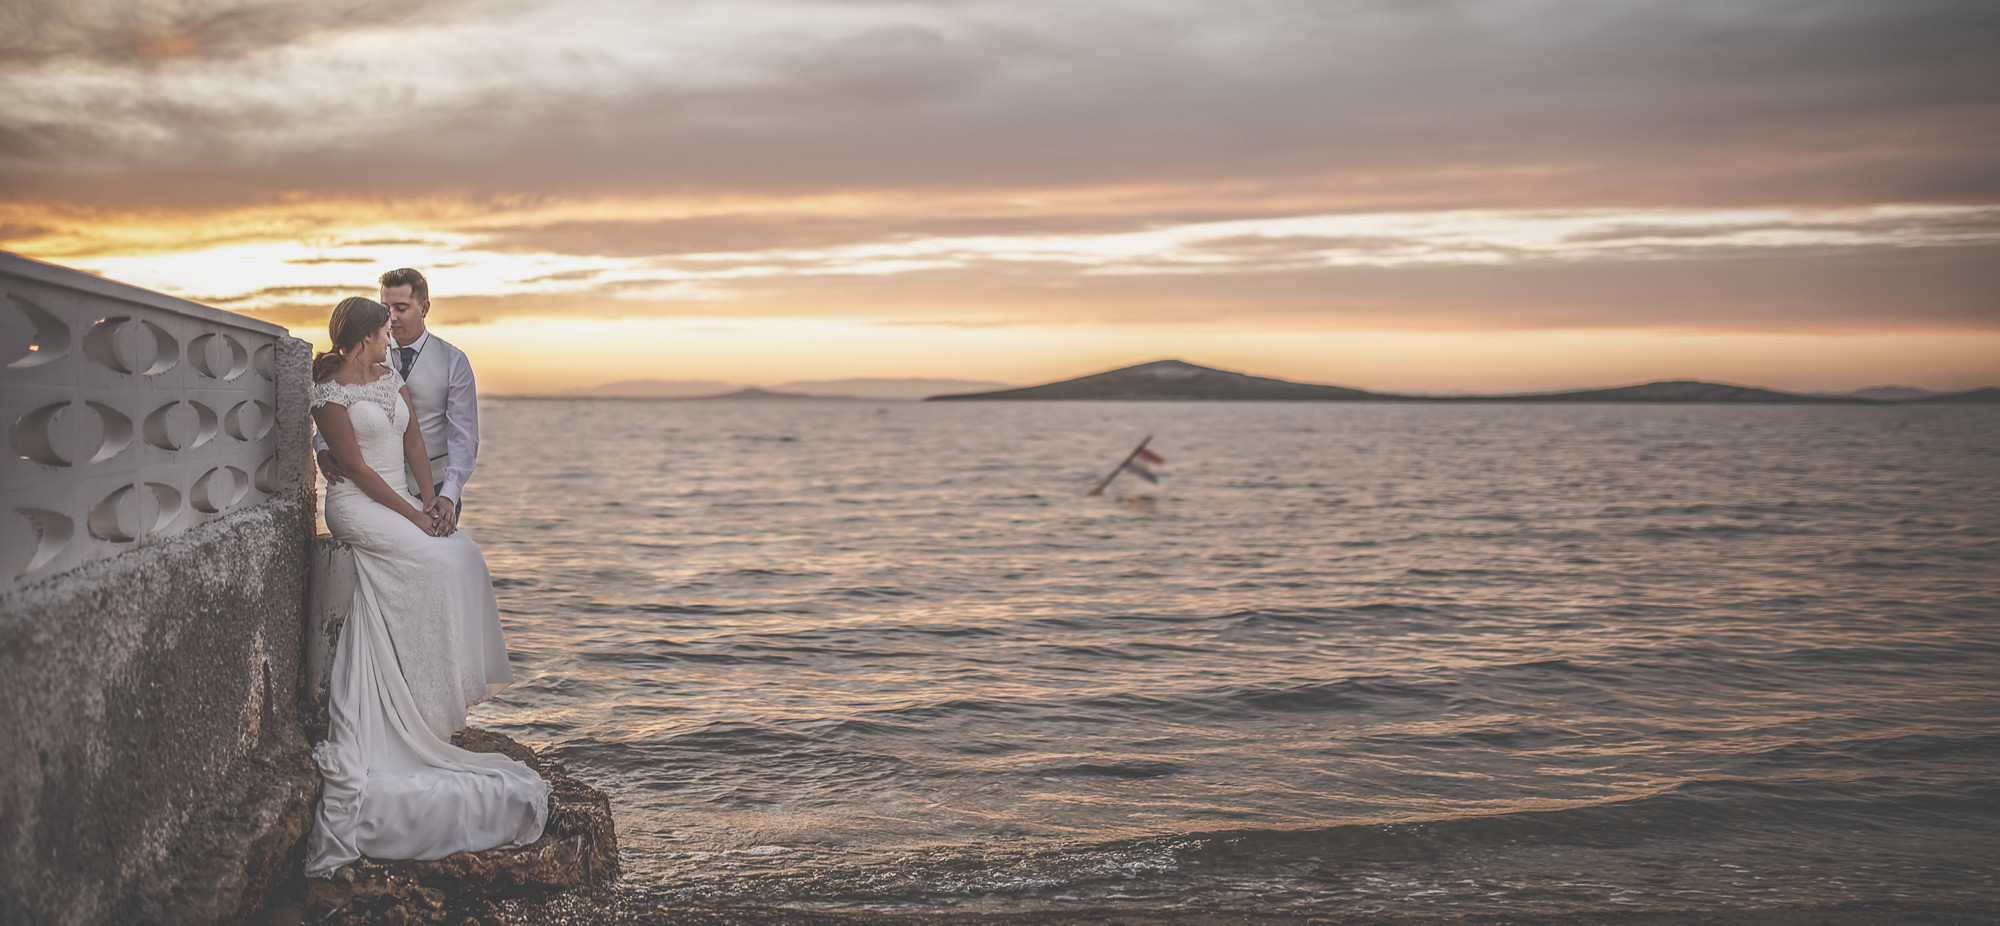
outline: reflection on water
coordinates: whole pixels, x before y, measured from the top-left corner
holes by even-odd
[[[669,897],[833,907],[1013,909],[1122,902],[1264,909],[1561,911],[1841,901],[2000,899],[1990,860],[2000,856],[2000,682],[1999,410],[1972,408],[1302,404],[897,404],[490,400],[465,522],[488,552],[521,682],[474,719],[555,751],[614,796],[630,882]],[[1082,493],[1144,433],[1173,464],[1165,484]]]

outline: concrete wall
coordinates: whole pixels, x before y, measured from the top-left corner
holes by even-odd
[[[10,448],[0,466],[0,707],[0,923],[231,922],[248,916],[292,869],[318,784],[302,732],[302,624],[316,503],[308,445],[309,348],[280,327],[0,252],[0,425],[9,428]]]

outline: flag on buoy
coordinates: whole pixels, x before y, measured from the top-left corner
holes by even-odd
[[[1158,475],[1152,471],[1149,465],[1164,464],[1164,458],[1147,448],[1152,436],[1148,434],[1119,465],[1095,484],[1087,496],[1101,496],[1107,485],[1122,472],[1128,472],[1153,484],[1158,484],[1159,480]]]

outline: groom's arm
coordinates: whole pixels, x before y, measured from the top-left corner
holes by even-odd
[[[315,458],[322,473],[330,485],[342,482],[345,476],[323,433],[315,426],[312,444],[315,450]]]
[[[475,380],[470,363],[463,352],[454,348],[451,359],[446,398],[448,464],[442,476],[442,487],[439,494],[450,498],[455,503],[460,501],[462,489],[469,481],[475,466],[478,447],[478,413]]]

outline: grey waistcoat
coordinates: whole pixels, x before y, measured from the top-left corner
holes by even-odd
[[[431,332],[429,341],[418,355],[407,380],[417,423],[429,456],[433,483],[441,483],[450,461],[446,404],[449,381],[449,346]],[[421,498],[421,489],[413,469],[406,464],[406,480],[408,492],[414,497]]]

